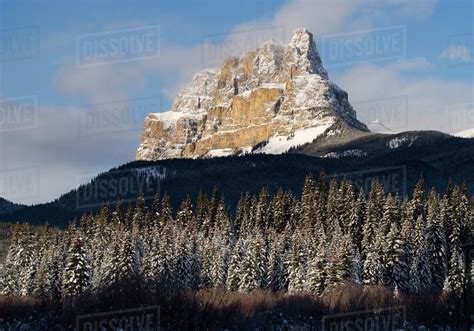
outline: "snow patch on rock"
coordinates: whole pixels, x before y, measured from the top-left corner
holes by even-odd
[[[269,139],[268,143],[253,152],[257,154],[259,153],[274,154],[281,154],[286,152],[292,148],[300,146],[311,142],[318,137],[323,134],[326,130],[330,128],[333,123],[325,124],[297,131],[289,135],[283,136],[275,136]]]

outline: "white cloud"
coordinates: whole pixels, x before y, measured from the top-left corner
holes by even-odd
[[[471,51],[468,47],[462,45],[456,46],[453,45],[448,48],[443,50],[439,56],[440,59],[449,61],[450,62],[469,62],[473,60],[472,56]]]
[[[17,202],[30,203],[45,202],[53,199],[73,188],[78,186],[80,180],[84,179],[84,174],[98,173],[129,161],[133,158],[141,133],[141,127],[133,125],[122,131],[101,134],[94,136],[81,135],[80,109],[58,109],[54,107],[43,106],[38,108],[38,122],[36,128],[25,130],[0,131],[0,196]],[[23,169],[37,169],[37,175],[38,184],[33,196],[31,190],[16,191],[10,188],[5,189],[1,181],[10,178],[10,173],[16,174]]]
[[[448,111],[451,106],[457,104],[473,103],[473,88],[471,83],[438,78],[432,75],[426,75],[416,78],[403,76],[403,68],[393,62],[383,65],[364,65],[356,66],[344,73],[332,77],[336,82],[348,92],[351,103],[355,105],[359,118],[366,118],[365,110],[381,114],[381,121],[389,127],[397,131],[416,130],[438,130],[446,132],[455,132],[457,128],[452,125],[458,120],[452,117],[457,115]],[[375,110],[364,106],[372,103],[379,108]],[[392,119],[395,124],[391,126]]]
[[[430,15],[433,13],[435,6],[438,1],[436,0],[387,0],[388,3],[393,6],[396,11],[399,15],[408,16],[421,17]]]
[[[434,69],[435,65],[427,59],[423,57],[416,57],[412,58],[407,58],[398,60],[393,62],[388,65],[393,70],[401,72],[409,72],[414,73],[412,72],[428,71]]]
[[[74,60],[70,60],[64,65],[60,67],[53,78],[53,86],[65,94],[76,96],[85,97],[92,103],[127,99],[127,95],[131,95],[145,86],[147,80],[142,68],[135,65],[124,64],[120,65],[106,65],[83,67],[76,66]]]
[[[229,32],[225,31],[216,31],[217,36],[221,33],[224,38],[216,44],[218,48],[229,50],[236,55],[257,47],[269,33],[269,28],[277,28],[270,36],[278,41],[288,42],[292,31],[296,28],[303,26],[313,33],[316,37],[325,34],[344,32],[374,28],[376,24],[386,25],[390,24],[390,17],[394,14],[401,16],[427,16],[434,10],[437,0],[412,1],[408,0],[354,0],[350,1],[340,0],[292,0],[281,7],[278,11],[268,18],[243,23],[236,26]],[[173,97],[177,91],[190,81],[193,75],[201,69],[208,68],[208,64],[219,65],[220,61],[208,61],[204,43],[188,47],[177,46],[168,40],[161,40],[161,56],[150,59],[141,59],[128,63],[110,64],[89,68],[77,68],[74,64],[62,66],[55,76],[55,86],[61,91],[70,95],[88,96],[93,100],[101,99],[112,100],[119,94],[126,98],[125,92],[132,92],[141,87],[147,85],[153,77],[160,74],[173,72],[176,76],[175,83],[167,88],[169,97]],[[242,48],[242,30],[250,40],[247,46]],[[149,25],[144,22],[139,22],[144,26]],[[120,27],[115,23],[114,30]],[[109,24],[104,31],[111,28]],[[283,29],[284,33],[279,32]]]

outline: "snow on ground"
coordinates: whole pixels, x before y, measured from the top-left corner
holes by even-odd
[[[328,153],[323,156],[325,158],[333,158],[352,157],[359,157],[366,156],[367,153],[359,149],[352,149],[354,150],[349,150],[338,152],[332,152]]]
[[[225,157],[234,155],[238,155],[240,156],[248,154],[252,151],[252,146],[248,146],[246,147],[242,147],[238,149],[228,148],[210,150],[206,155],[205,157]]]
[[[398,138],[398,137],[393,139],[388,142],[388,147],[391,149],[399,148],[403,143],[407,141],[407,139],[406,137]]]
[[[464,138],[474,138],[474,128],[466,130],[453,134],[455,135],[453,136]]]
[[[248,99],[250,97],[253,90],[249,90],[245,91],[241,94],[243,98],[244,98]]]
[[[154,118],[163,122],[165,130],[166,129],[173,128],[176,124],[179,119],[183,118],[198,119],[204,115],[205,111],[191,113],[191,112],[172,111],[168,111],[166,112],[156,113],[152,113],[149,115],[153,118]]]
[[[205,155],[208,157],[223,157],[230,156],[234,154],[234,149],[230,148],[225,148],[221,149],[217,149],[211,150]]]
[[[260,85],[262,86],[260,87],[267,88],[271,88],[284,89],[286,88],[286,84],[284,83],[264,83]]]
[[[331,121],[330,123],[324,124],[318,126],[300,130],[295,132],[291,135],[285,136],[275,136],[269,139],[268,143],[264,146],[254,151],[254,153],[277,154],[285,153],[291,148],[310,143],[319,136],[325,132],[328,128],[332,126],[333,122]]]
[[[395,149],[400,147],[401,146],[408,146],[408,147],[412,146],[412,145],[416,139],[416,137],[411,138],[405,137],[396,137],[389,141],[387,144],[390,149]]]

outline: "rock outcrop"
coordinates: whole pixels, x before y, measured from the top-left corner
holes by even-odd
[[[347,93],[329,81],[328,75],[323,66],[311,33],[302,27],[293,32],[292,38],[287,46],[267,41],[261,47],[238,58],[227,58],[218,71],[204,70],[195,75],[193,82],[176,96],[170,111],[150,114],[146,117],[141,143],[136,154],[136,160],[153,160],[169,158],[190,158],[232,155],[242,153],[283,153],[294,147],[308,143],[321,136],[337,136],[349,131],[368,131],[367,127],[356,119],[356,113],[348,101]]]

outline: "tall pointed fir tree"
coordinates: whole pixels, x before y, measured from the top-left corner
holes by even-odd
[[[328,279],[327,266],[328,265],[327,258],[325,250],[327,246],[321,245],[321,246],[316,256],[312,258],[308,266],[307,285],[308,290],[312,293],[316,295],[321,295],[327,286]]]
[[[20,291],[20,281],[18,276],[20,271],[19,268],[20,255],[22,251],[22,247],[21,246],[25,240],[23,237],[26,236],[23,225],[15,224],[12,229],[12,233],[11,242],[6,257],[4,265],[4,270],[1,285],[1,289],[3,294],[12,296],[19,295]]]
[[[282,232],[285,228],[287,223],[287,216],[285,202],[285,192],[280,188],[277,192],[275,196],[273,197],[271,205],[272,217],[273,226],[278,232]]]
[[[412,292],[427,292],[431,288],[432,284],[431,262],[429,252],[427,226],[422,213],[420,214],[416,222],[414,235],[415,253],[412,266],[411,277],[413,281]]]
[[[385,237],[383,234],[383,227],[379,227],[375,230],[374,243],[368,247],[370,248],[366,252],[366,258],[364,262],[364,284],[369,285],[382,285],[386,280],[387,275],[387,271],[386,267],[384,263],[386,258],[384,254],[384,247]]]
[[[352,202],[351,211],[349,218],[349,227],[348,231],[352,244],[357,250],[359,255],[362,253],[362,249],[363,229],[365,217],[365,194],[361,191],[358,195],[356,199]]]
[[[318,178],[315,188],[315,193],[314,204],[315,216],[314,214],[315,219],[316,229],[320,227],[326,232],[327,221],[326,213],[327,195],[327,190],[328,192],[326,181],[326,176],[324,172],[325,171],[321,171]]]
[[[264,262],[264,257],[265,253],[263,249],[261,237],[257,235],[253,238],[249,236],[245,240],[243,246],[243,257],[239,267],[240,276],[239,287],[239,291],[246,292],[261,288],[264,282],[265,273]]]
[[[413,220],[417,221],[420,216],[426,217],[425,216],[425,211],[424,184],[424,180],[423,176],[421,176],[415,187],[413,194],[413,197],[411,201],[412,202]]]
[[[191,281],[192,274],[191,265],[191,255],[189,251],[188,240],[187,234],[183,231],[177,236],[176,247],[176,256],[174,269],[175,275],[175,288],[180,290],[187,288]]]
[[[173,212],[171,205],[170,198],[166,191],[162,198],[161,206],[161,210],[159,223],[159,227],[162,228],[173,220],[172,218]]]
[[[108,219],[108,206],[104,206],[101,210],[98,216],[95,221],[95,225],[93,229],[91,244],[92,264],[92,282],[94,290],[98,290],[101,286],[101,281],[103,278],[105,270],[103,268],[106,263],[104,261],[104,256],[111,239],[109,234]],[[117,219],[118,215],[114,215],[114,223],[120,221]]]
[[[255,216],[256,220],[256,226],[261,230],[263,230],[267,228],[269,221],[269,195],[268,191],[264,186],[260,192],[257,205],[256,208],[256,212]]]
[[[67,260],[63,276],[63,296],[67,298],[70,297],[75,297],[81,295],[89,289],[91,281],[91,266],[90,261],[83,238],[83,235],[79,229],[72,233],[73,238],[67,254]]]
[[[36,233],[30,234],[30,228],[26,226],[24,241],[20,245],[19,259],[18,261],[20,284],[20,291],[21,295],[26,296],[32,294],[35,283],[34,281],[39,264],[39,261],[37,260],[37,256],[41,256],[40,246],[38,244],[38,234]]]
[[[292,236],[291,247],[288,253],[286,264],[287,265],[288,289],[289,292],[299,292],[304,290],[305,286],[307,267],[307,252],[305,244],[304,244],[298,231]]]
[[[441,222],[441,208],[438,195],[434,187],[430,192],[428,201],[427,214],[427,234],[428,252],[430,263],[432,278],[432,285],[435,290],[441,291],[443,287],[447,272],[447,246],[445,230]]]
[[[191,197],[188,194],[181,204],[179,211],[177,212],[176,219],[176,223],[181,227],[185,226],[189,223],[192,222],[194,217],[193,208]]]
[[[384,195],[383,186],[379,183],[377,179],[373,179],[371,186],[371,190],[368,197],[366,207],[366,220],[364,224],[363,231],[363,238],[362,242],[363,256],[366,257],[373,247],[374,243],[374,239],[376,235],[376,230],[383,215]]]
[[[450,212],[445,216],[447,217],[446,222],[450,231],[448,240],[449,246],[449,254],[448,274],[444,286],[444,291],[450,293],[461,294],[466,282],[465,275],[465,271],[464,258],[462,250],[462,239],[461,241],[463,227],[462,212],[462,198],[463,194],[457,186],[452,192],[452,194],[447,202],[447,208]]]
[[[344,235],[348,233],[349,229],[352,212],[352,207],[355,199],[355,195],[354,188],[350,181],[345,178],[344,179],[341,184],[339,192],[339,199],[340,197],[339,206],[339,221],[342,232]]]
[[[230,291],[236,291],[239,289],[241,273],[240,270],[241,261],[243,260],[245,252],[244,251],[244,242],[243,238],[239,238],[234,246],[230,255],[227,275],[226,284],[226,289]]]
[[[272,291],[277,292],[284,290],[286,286],[285,275],[284,244],[283,246],[281,242],[277,235],[272,233],[269,237],[273,239],[270,242],[269,254],[268,261],[268,266],[265,283],[265,288]]]
[[[336,178],[333,178],[330,183],[327,201],[327,212],[326,216],[327,216],[325,233],[329,240],[332,240],[334,230],[336,226],[339,226],[339,187]]]
[[[301,224],[304,228],[308,229],[312,229],[315,225],[315,186],[313,178],[310,173],[305,179],[301,197]]]
[[[153,197],[150,210],[151,214],[151,219],[153,223],[153,226],[158,225],[159,227],[160,221],[161,201],[160,194],[158,193],[156,193]]]

